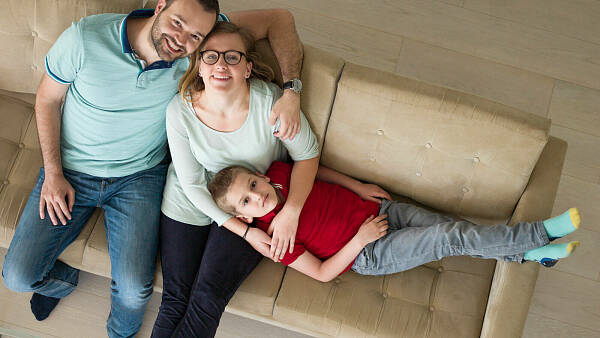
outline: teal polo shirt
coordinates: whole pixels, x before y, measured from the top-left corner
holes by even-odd
[[[166,105],[177,92],[178,81],[185,72],[190,61],[186,58],[171,62],[159,61],[147,66],[137,58],[128,41],[126,25],[128,17],[151,17],[155,10],[141,9],[128,14],[103,14],[86,17],[74,23],[62,33],[45,57],[46,73],[57,82],[70,85],[62,108],[61,133],[61,154],[63,167],[98,177],[122,177],[153,167],[162,161],[167,152],[165,122]],[[220,15],[219,20],[229,21],[226,16]]]

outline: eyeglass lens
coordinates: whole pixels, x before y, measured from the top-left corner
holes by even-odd
[[[208,50],[203,52],[202,56],[202,60],[207,64],[212,65],[217,63],[219,59],[221,54],[223,54],[225,62],[230,65],[236,65],[240,63],[242,54],[240,52],[236,51],[217,52],[217,51]]]

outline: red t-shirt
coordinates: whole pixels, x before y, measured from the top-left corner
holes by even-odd
[[[371,215],[378,216],[379,204],[371,201],[365,201],[351,191],[338,185],[328,183],[319,180],[315,180],[313,187],[305,203],[300,215],[293,254],[287,252],[281,262],[286,265],[293,263],[297,258],[307,250],[315,256],[323,260],[332,256],[344,247],[354,236],[364,221]],[[266,174],[270,179],[272,183],[281,185],[281,193],[287,198],[290,184],[292,164],[277,161],[272,163]],[[272,220],[284,205],[280,203],[274,210],[262,217],[256,219],[256,223],[259,228],[266,232]],[[344,271],[348,270],[352,264],[350,264]]]

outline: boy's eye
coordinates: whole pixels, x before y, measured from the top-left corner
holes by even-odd
[[[254,189],[256,185],[256,181],[253,181],[251,184],[251,188]]]
[[[244,206],[248,204],[248,198],[245,198],[243,201],[242,205],[243,203],[243,207]]]

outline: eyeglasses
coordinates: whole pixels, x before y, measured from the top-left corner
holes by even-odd
[[[223,52],[212,50],[206,50],[200,52],[201,58],[203,62],[209,65],[213,65],[217,63],[220,57],[220,55],[224,55],[224,60],[227,64],[232,65],[236,65],[240,63],[242,56],[246,57],[246,54],[242,52],[234,50],[230,50]]]

